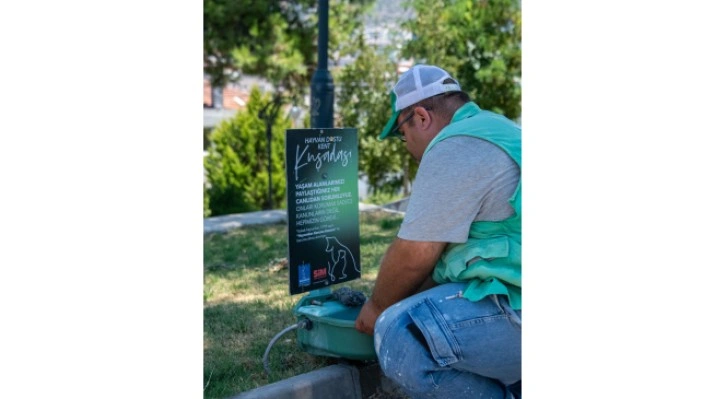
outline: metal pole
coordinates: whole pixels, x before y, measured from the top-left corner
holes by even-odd
[[[271,154],[271,144],[272,138],[271,129],[272,121],[268,118],[267,125],[267,149],[268,161],[267,165],[268,173],[268,205],[269,209],[273,209],[272,194],[271,163],[272,165]]]
[[[268,199],[267,203],[268,209],[273,209],[272,189],[271,168],[272,162],[271,155],[272,125],[277,117],[282,101],[280,93],[278,92],[271,101],[266,104],[258,113],[258,117],[266,122],[267,156],[268,160],[267,164],[268,178]]]
[[[334,85],[332,76],[327,68],[328,32],[328,18],[329,0],[319,0],[318,3],[318,66],[313,76],[311,87],[311,127],[316,128],[333,128],[333,121]]]

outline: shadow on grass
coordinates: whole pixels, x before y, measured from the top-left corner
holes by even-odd
[[[214,273],[221,277],[225,277],[228,273],[241,269],[263,270],[271,266],[275,262],[287,258],[288,254],[287,236],[288,232],[285,224],[251,226],[226,233],[214,233],[204,237],[204,265],[205,273],[210,272]],[[402,221],[401,217],[397,215],[383,212],[370,212],[360,214],[360,244],[361,264],[364,269],[373,268],[377,270],[380,260],[385,250],[394,238]]]
[[[205,272],[224,273],[239,269],[256,269],[260,270],[268,267],[271,261],[287,257],[287,229],[285,225],[271,225],[267,226],[252,226],[222,234],[211,234],[204,238],[204,262]]]

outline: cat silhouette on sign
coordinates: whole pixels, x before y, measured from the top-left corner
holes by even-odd
[[[349,249],[338,241],[337,237],[325,237],[326,243],[326,247],[325,251],[330,253],[330,259],[328,262],[328,273],[330,280],[334,282],[337,279],[345,279],[347,276],[346,271],[351,264],[356,272],[360,273],[360,270],[355,261],[353,255]]]

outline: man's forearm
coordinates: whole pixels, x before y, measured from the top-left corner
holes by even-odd
[[[445,247],[447,243],[409,241],[397,238],[391,245],[384,256],[376,281],[374,289],[370,299],[378,309],[382,311],[397,302],[414,294],[422,288],[429,277],[441,253]]]

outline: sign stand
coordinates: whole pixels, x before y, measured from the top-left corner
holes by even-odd
[[[287,129],[286,134],[286,153],[288,232],[289,288],[290,295],[308,292],[295,306],[293,311],[299,321],[305,319],[310,320],[309,329],[298,329],[298,344],[308,352],[317,355],[373,361],[376,357],[372,337],[357,331],[354,326],[360,307],[348,307],[333,299],[330,286],[360,278],[361,273],[360,260],[358,187],[358,151],[357,128],[315,128],[310,129]]]

